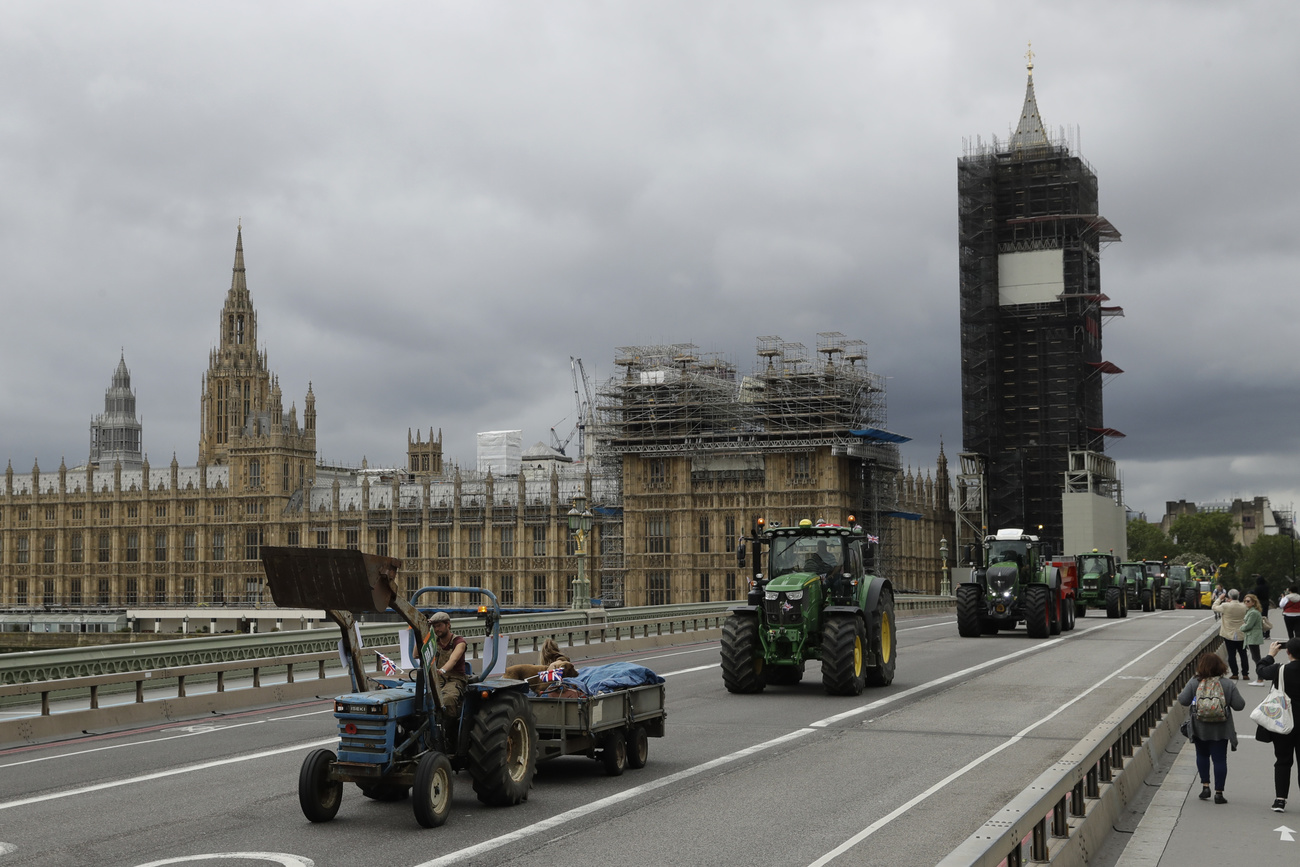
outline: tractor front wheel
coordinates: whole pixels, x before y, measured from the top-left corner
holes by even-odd
[[[1146,590],[1142,592],[1142,599],[1141,608],[1143,612],[1152,612],[1155,608],[1152,591],[1150,590]]]
[[[447,757],[440,752],[432,751],[422,757],[417,767],[414,788],[413,808],[417,822],[423,827],[428,828],[439,827],[445,823],[450,813],[453,787],[451,766]]]
[[[824,623],[822,641],[822,678],[825,691],[833,695],[860,695],[865,687],[865,628],[860,618],[851,615],[830,617]]]
[[[337,757],[332,751],[318,748],[307,755],[300,770],[298,793],[301,808],[306,818],[313,822],[326,822],[335,818],[341,805],[342,782],[330,779],[329,774],[331,766]]]
[[[766,684],[765,670],[759,631],[758,617],[732,614],[723,624],[721,643],[721,668],[726,689],[733,693],[756,693],[762,691]]]
[[[1163,610],[1172,610],[1174,606],[1172,591],[1170,587],[1164,587],[1160,589],[1159,600],[1159,607]]]
[[[1195,609],[1199,608],[1200,594],[1199,589],[1195,588],[1191,588],[1186,591],[1184,602],[1185,609]]]
[[[1123,601],[1123,591],[1119,588],[1113,586],[1107,589],[1105,598],[1107,617],[1111,619],[1119,618]]]
[[[981,623],[981,617],[983,606],[983,599],[981,587],[976,584],[963,584],[958,587],[956,592],[957,608],[957,622],[959,635],[963,637],[978,637],[982,634]]]
[[[537,735],[532,712],[522,694],[513,692],[495,694],[484,701],[473,718],[469,734],[468,767],[476,794],[481,802],[494,806],[510,806],[526,799],[536,769],[537,749]]]
[[[1050,634],[1050,610],[1051,601],[1050,590],[1046,584],[1030,584],[1025,589],[1022,596],[1024,617],[1026,624],[1026,631],[1031,638],[1047,638]]]
[[[882,588],[875,612],[871,615],[872,621],[872,650],[877,664],[867,669],[865,676],[867,684],[873,686],[889,686],[894,678],[896,664],[897,640],[893,595],[890,589]]]

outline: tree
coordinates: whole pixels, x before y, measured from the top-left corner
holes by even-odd
[[[1157,524],[1152,524],[1140,519],[1135,519],[1128,522],[1127,529],[1127,537],[1128,555],[1131,560],[1160,560],[1178,553],[1178,548],[1164,533]]]
[[[1254,583],[1250,576],[1260,574],[1268,581],[1270,589],[1270,602],[1275,603],[1281,592],[1293,582],[1296,552],[1294,548],[1295,542],[1291,537],[1280,535],[1265,535],[1259,537],[1252,545],[1245,549],[1238,564],[1238,574],[1241,578],[1242,586],[1251,589]]]
[[[1241,555],[1241,547],[1234,540],[1232,515],[1227,512],[1199,512],[1179,516],[1171,526],[1171,534],[1179,552],[1201,554],[1209,557],[1214,564],[1228,563],[1227,572],[1232,575],[1234,566]]]

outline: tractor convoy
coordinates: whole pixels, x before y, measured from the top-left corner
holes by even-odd
[[[1023,621],[1030,637],[1043,638],[1073,629],[1078,606],[1075,570],[1067,570],[1062,562],[1046,560],[1039,538],[1015,528],[1000,530],[984,539],[981,551],[969,551],[974,564],[969,580],[956,588],[958,632],[962,637],[977,637],[1011,629]]]

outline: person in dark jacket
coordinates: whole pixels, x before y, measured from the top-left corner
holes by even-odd
[[[1255,585],[1253,592],[1259,602],[1259,607],[1262,618],[1267,618],[1270,605],[1271,591],[1267,580],[1261,574],[1253,574]],[[1269,630],[1265,630],[1263,636],[1266,640],[1270,638]]]
[[[1279,641],[1272,642],[1269,656],[1262,658],[1257,666],[1257,675],[1267,680],[1271,680],[1275,686],[1280,682],[1291,704],[1293,720],[1296,716],[1296,702],[1300,702],[1300,637],[1289,638],[1285,645]],[[1293,727],[1292,731],[1285,735],[1273,734],[1273,744],[1275,756],[1275,800],[1272,806],[1274,812],[1284,812],[1289,790],[1291,770],[1300,758],[1300,727]],[[1290,661],[1285,665],[1275,660],[1278,655],[1285,646]]]
[[[1203,800],[1210,799],[1210,768],[1213,763],[1215,790],[1213,798],[1216,804],[1227,804],[1223,792],[1226,779],[1228,747],[1230,740],[1235,750],[1237,739],[1232,710],[1244,710],[1245,702],[1234,681],[1224,676],[1228,671],[1224,659],[1215,653],[1205,653],[1198,659],[1195,676],[1184,687],[1178,698],[1180,704],[1190,707],[1196,697],[1198,687],[1203,680],[1219,679],[1227,705],[1226,718],[1223,722],[1207,722],[1196,720],[1196,710],[1192,711],[1194,740],[1197,766],[1203,788],[1199,797]]]

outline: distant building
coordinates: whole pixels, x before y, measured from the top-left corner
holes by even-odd
[[[736,542],[758,516],[789,523],[805,517],[841,522],[854,515],[882,540],[876,562],[897,586],[935,592],[940,584],[939,540],[952,529],[951,490],[941,449],[935,477],[900,469],[895,437],[883,429],[884,380],[865,370],[865,346],[835,333],[820,335],[818,364],[809,363],[801,345],[760,337],[755,375],[736,381],[734,370],[676,347],[667,352],[619,350],[623,372],[605,388],[589,460],[576,462],[541,442],[523,453],[515,431],[485,435],[493,454],[484,473],[444,464],[442,434],[407,433],[405,467],[332,467],[317,460],[317,399],[308,383],[301,422],[295,405],[285,409],[280,385],[257,342],[257,317],[247,285],[241,230],[237,231],[234,266],[200,395],[198,462],[152,467],[143,451],[124,353],[92,429],[91,455],[85,466],[16,474],[10,462],[0,483],[0,609],[105,609],[270,605],[259,558],[262,545],[349,548],[400,558],[407,591],[430,585],[469,585],[491,589],[506,607],[568,607],[577,571],[576,544],[566,519],[576,497],[584,497],[596,520],[584,567],[594,594],[611,606],[743,599],[746,577],[735,561]]]
[[[1110,305],[1101,285],[1100,252],[1106,244],[1120,240],[1120,233],[1099,213],[1097,175],[1063,138],[1051,135],[1038,113],[1031,60],[1022,114],[1010,140],[970,143],[958,164],[961,361],[963,436],[962,468],[958,481],[964,543],[1002,527],[1039,528],[1049,551],[1060,552],[1067,541],[1062,492],[1085,495],[1070,509],[1085,525],[1121,535],[1125,513],[1113,462],[1087,457],[1104,452],[1105,438],[1123,435],[1105,425],[1102,409],[1102,378],[1122,371],[1102,356],[1102,321],[1123,311]]]
[[[1272,509],[1269,498],[1260,496],[1249,500],[1235,499],[1231,501],[1209,502],[1199,504],[1185,500],[1167,501],[1165,514],[1160,523],[1161,530],[1167,535],[1172,536],[1173,525],[1180,516],[1202,513],[1226,513],[1231,515],[1234,541],[1242,546],[1251,546],[1260,536],[1284,534],[1289,534],[1291,525],[1290,516]]]

